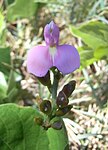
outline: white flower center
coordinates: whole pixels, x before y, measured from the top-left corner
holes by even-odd
[[[56,47],[49,47],[49,52],[52,57],[53,61],[54,59],[54,57],[56,53],[56,49],[57,51]]]

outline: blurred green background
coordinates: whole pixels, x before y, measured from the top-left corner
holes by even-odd
[[[66,125],[67,123],[67,128],[71,134],[69,134],[70,148],[74,147],[77,149],[108,149],[108,103],[108,43],[108,1],[106,0],[61,0],[2,0],[0,2],[0,104],[8,103],[12,102],[21,105],[34,105],[36,97],[39,93],[42,98],[49,97],[49,93],[48,93],[46,88],[39,83],[38,80],[27,73],[26,64],[26,60],[27,52],[32,46],[44,43],[43,32],[44,26],[52,20],[59,26],[60,30],[60,44],[67,43],[73,45],[77,48],[80,54],[81,61],[81,65],[80,69],[71,74],[64,77],[61,81],[59,85],[59,89],[63,87],[64,84],[73,79],[77,80],[77,86],[75,91],[70,99],[70,103],[73,104],[73,108],[70,113],[66,117],[70,119],[65,119]]]

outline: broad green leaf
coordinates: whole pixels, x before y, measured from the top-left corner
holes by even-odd
[[[5,2],[7,6],[13,3],[15,0],[5,0]]]
[[[1,46],[0,51],[0,71],[1,71],[6,74],[9,74],[10,70],[9,65],[10,67],[10,48],[9,47],[5,48],[2,48]]]
[[[79,37],[90,47],[95,50],[100,47],[108,46],[108,25],[98,21],[93,21],[86,23],[77,28],[73,26],[70,27],[70,29],[72,33],[73,34],[77,37]]]
[[[34,0],[16,0],[13,4],[8,7],[7,12],[7,17],[8,21],[13,21],[17,19],[18,18],[28,18],[32,17],[35,13],[37,9],[37,5],[39,4],[34,3]]]
[[[56,3],[60,1],[56,0],[34,0],[35,2],[44,3],[53,3],[51,2]]]
[[[108,46],[106,47],[100,47],[94,51],[94,56],[99,59],[103,57],[108,57]]]
[[[69,150],[65,148],[69,147],[68,146],[67,139],[66,140],[67,134],[66,136],[66,131],[62,129],[63,130],[57,130],[50,128],[47,132],[48,137],[50,145],[49,143],[49,149],[52,150],[66,150],[64,149]],[[59,136],[59,140],[58,138]]]
[[[66,137],[64,129],[58,131],[51,128],[50,131],[48,128],[48,131],[45,130],[34,122],[34,118],[39,116],[41,117],[43,116],[33,108],[29,107],[21,107],[14,104],[3,104],[5,105],[0,105],[0,149],[3,150],[64,150],[67,144],[67,137]]]
[[[93,49],[90,48],[86,46],[81,46],[83,47],[78,47],[78,52],[79,50],[81,64],[81,68],[84,67],[86,67],[90,65],[97,60],[94,56],[94,52]]]

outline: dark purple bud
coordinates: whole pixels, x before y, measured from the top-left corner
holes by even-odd
[[[59,29],[57,25],[52,21],[50,23],[45,26],[44,31],[44,35],[45,41],[47,45],[52,46],[58,45],[59,37]]]
[[[56,100],[56,103],[59,108],[60,108],[64,107],[68,105],[69,101],[67,98],[67,97],[63,91],[60,91]]]
[[[63,129],[62,128],[62,120],[60,118],[56,117],[52,119],[51,122],[51,127],[57,130]]]
[[[63,129],[62,128],[62,122],[61,121],[57,121],[55,122],[50,126],[53,128],[57,130]]]
[[[40,110],[44,113],[48,115],[51,114],[52,108],[51,102],[48,100],[43,100],[43,101],[40,105]]]
[[[71,110],[72,106],[70,105],[67,106],[57,110],[56,112],[56,116],[62,116],[66,114]]]
[[[73,80],[71,81],[63,87],[62,91],[64,92],[67,97],[68,98],[72,93],[75,89],[76,83],[76,82],[77,81]]]
[[[49,70],[46,75],[43,77],[37,77],[40,82],[45,86],[46,86],[50,87],[51,85],[50,74]]]

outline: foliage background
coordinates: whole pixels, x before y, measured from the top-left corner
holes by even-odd
[[[81,66],[79,70],[72,74],[66,76],[61,80],[58,91],[69,81],[74,78],[77,82],[77,86],[75,91],[70,99],[70,103],[74,105],[71,111],[64,120],[67,128],[69,139],[70,149],[73,149],[73,147],[83,149],[108,149],[108,108],[107,104],[108,96],[108,32],[108,0],[61,0],[49,0],[51,1],[43,0],[44,1],[38,0],[1,0],[0,3],[0,103],[2,104],[11,102],[26,106],[33,106],[35,102],[36,97],[39,93],[41,97],[45,98],[49,96],[47,89],[39,83],[37,79],[28,74],[26,68],[26,60],[27,52],[33,45],[42,44],[44,43],[43,32],[44,26],[52,20],[56,22],[60,28],[60,43],[67,43],[73,45],[78,48],[80,54],[81,60]]]

